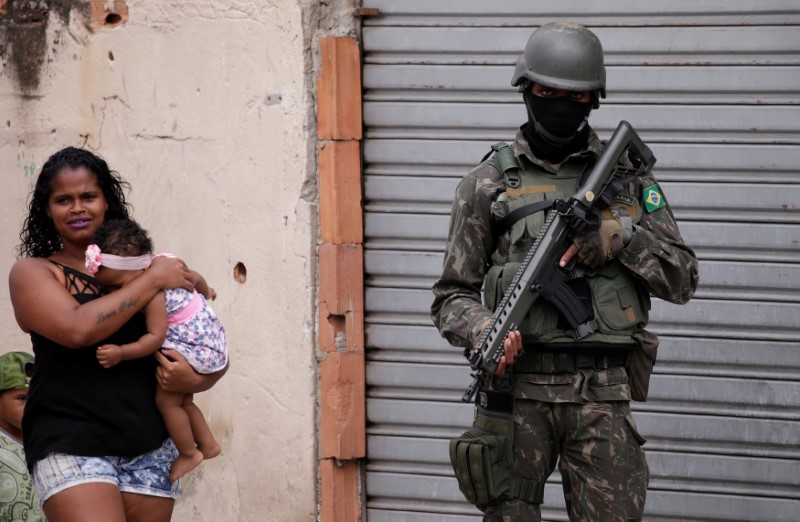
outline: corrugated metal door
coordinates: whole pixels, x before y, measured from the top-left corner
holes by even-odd
[[[679,221],[683,235],[701,259],[701,289],[686,307],[655,301],[651,327],[663,338],[648,403],[633,403],[639,428],[649,440],[646,447],[651,473],[645,520],[720,520],[797,521],[800,517],[800,244],[800,5],[796,0],[750,1],[673,0],[667,3],[624,1],[588,2],[573,0],[555,2],[460,0],[364,0],[364,7],[378,7],[382,16],[366,19],[363,29],[366,308],[368,357],[368,418],[367,511],[370,522],[479,520],[478,512],[463,501],[449,467],[447,441],[471,423],[471,407],[459,402],[469,374],[461,354],[441,339],[429,320],[430,286],[439,273],[452,196],[458,179],[476,164],[494,141],[511,140],[526,114],[520,97],[509,85],[514,62],[534,27],[553,20],[582,22],[598,33],[606,52],[609,98],[590,120],[605,139],[620,119],[630,120],[658,157],[657,173]],[[546,520],[566,520],[558,473],[547,483],[543,513]]]

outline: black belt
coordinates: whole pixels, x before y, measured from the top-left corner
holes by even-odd
[[[626,364],[629,352],[634,346],[626,346],[624,351],[618,350],[594,353],[566,351],[530,351],[526,350],[514,363],[512,368],[514,373],[575,373],[581,368],[589,368],[599,372],[608,368],[622,366]]]

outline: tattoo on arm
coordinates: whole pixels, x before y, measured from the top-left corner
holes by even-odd
[[[113,311],[107,312],[102,312],[98,314],[97,319],[97,324],[102,324],[105,320],[110,318],[116,315],[116,312],[112,310]]]
[[[133,298],[121,302],[118,306],[118,312],[122,313],[129,308],[136,308],[140,300],[139,298]],[[97,318],[97,324],[101,324],[108,319],[118,314],[116,310],[110,310],[112,311],[98,313]]]
[[[134,298],[124,301],[120,302],[119,307],[119,311],[123,313],[126,309],[136,307],[140,301],[139,298]]]

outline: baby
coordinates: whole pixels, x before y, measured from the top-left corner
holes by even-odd
[[[204,297],[215,298],[216,294],[199,274],[194,273],[196,291],[190,292],[182,288],[170,289],[156,295],[143,309],[147,325],[147,333],[134,343],[122,345],[102,345],[97,350],[98,362],[107,369],[123,361],[147,356],[159,349],[168,357],[170,350],[175,350],[185,357],[198,373],[210,374],[222,370],[227,365],[228,357],[224,328]],[[106,221],[95,233],[92,244],[86,250],[86,266],[99,282],[110,288],[120,288],[134,280],[149,266],[153,256],[152,242],[145,230],[131,219]],[[170,470],[170,480],[174,482],[199,465],[203,459],[213,458],[220,453],[220,447],[214,438],[200,410],[193,402],[192,394],[171,392],[159,387],[156,393],[156,402],[167,429],[179,453]]]

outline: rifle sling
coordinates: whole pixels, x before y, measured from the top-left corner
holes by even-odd
[[[546,200],[534,203],[515,209],[499,220],[492,222],[491,226],[493,235],[496,239],[506,232],[518,221],[525,217],[533,214],[539,211],[547,210],[553,206],[554,201],[550,200]]]

